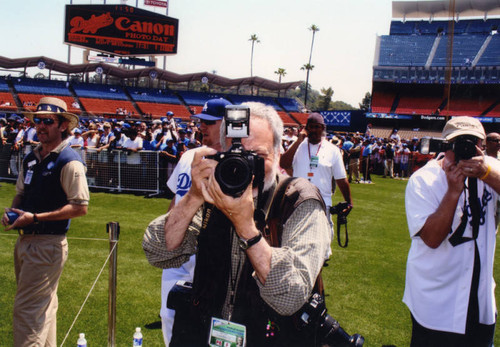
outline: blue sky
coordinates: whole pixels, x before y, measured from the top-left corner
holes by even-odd
[[[305,72],[299,68],[308,62],[312,33],[308,28],[314,23],[321,29],[316,34],[312,62],[315,67],[310,76],[310,83],[315,90],[331,87],[335,90],[333,101],[342,100],[356,107],[367,91],[371,91],[371,82],[376,36],[388,34],[391,17],[391,0],[221,0],[170,0],[169,16],[179,19],[178,53],[167,58],[167,69],[177,73],[212,71],[229,78],[238,78],[250,76],[251,35],[256,34],[261,41],[254,48],[254,75],[274,80],[279,77],[273,72],[282,67],[287,73],[282,82],[305,80]],[[1,0],[0,11],[3,15],[1,24],[3,34],[1,55],[12,58],[42,55],[67,62],[68,48],[63,42],[64,9],[69,0],[23,0],[17,1]],[[71,63],[82,63],[82,49],[71,48]],[[144,6],[144,0],[138,0],[139,7],[147,10],[164,14],[166,9]],[[72,4],[104,4],[103,0],[82,1],[73,0]],[[120,0],[107,0],[105,4],[118,4]],[[127,5],[136,6],[136,0],[128,0]],[[163,57],[157,66],[163,68]]]

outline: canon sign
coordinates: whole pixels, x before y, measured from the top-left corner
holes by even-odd
[[[66,5],[65,43],[73,45],[122,56],[158,55],[173,54],[177,53],[178,19],[169,17],[152,12],[124,5]]]

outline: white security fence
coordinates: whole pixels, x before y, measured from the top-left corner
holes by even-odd
[[[167,173],[172,169],[167,170],[168,163],[160,156],[160,152],[152,151],[129,152],[125,150],[99,151],[92,149],[82,150],[78,149],[77,151],[81,156],[87,167],[87,178],[89,187],[118,192],[125,191],[131,191],[149,193],[159,193],[165,189],[165,183],[167,179]],[[24,155],[24,151],[20,151],[12,150],[11,145],[7,144],[0,148],[0,179],[7,180],[16,180],[22,166],[22,159]]]

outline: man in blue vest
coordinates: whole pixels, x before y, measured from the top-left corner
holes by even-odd
[[[13,200],[11,208],[6,208],[2,220],[2,225],[7,226],[6,230],[17,229],[19,233],[14,252],[14,260],[17,288],[14,304],[13,325],[14,346],[56,346],[56,314],[58,306],[57,287],[67,257],[68,247],[65,235],[69,228],[71,218],[86,215],[89,198],[89,193],[85,173],[86,169],[79,155],[65,141],[70,131],[78,125],[78,116],[67,112],[66,102],[49,96],[40,99],[35,112],[25,114],[35,125],[40,144],[24,158],[22,170],[19,174],[16,186],[17,193]]]

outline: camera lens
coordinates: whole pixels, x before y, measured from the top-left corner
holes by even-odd
[[[252,176],[252,171],[246,159],[240,156],[229,156],[220,161],[216,168],[215,176],[223,192],[228,195],[236,196],[240,196],[251,182]]]

